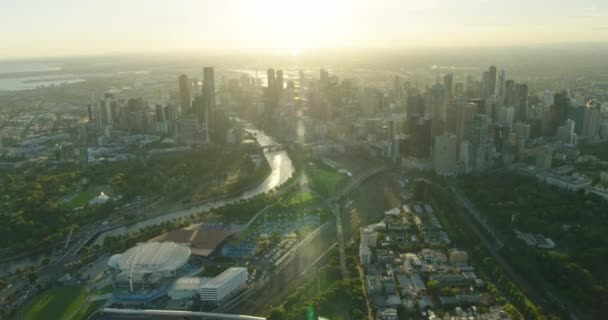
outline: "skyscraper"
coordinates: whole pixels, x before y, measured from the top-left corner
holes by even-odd
[[[496,95],[500,97],[500,98],[504,98],[505,84],[505,72],[502,68],[498,73],[497,77],[496,90]]]
[[[513,97],[513,104],[516,108],[515,113],[516,120],[525,121],[528,119],[528,109],[527,111],[528,103],[527,104],[528,96],[528,88],[527,84],[516,84],[515,87]]]
[[[399,103],[402,101],[402,97],[403,89],[401,84],[401,80],[399,76],[395,76],[393,83],[393,90],[394,98],[397,103]]]
[[[513,100],[514,84],[515,86],[514,80],[506,80],[505,83],[505,87],[503,95],[503,100],[505,105],[509,106],[513,104]]]
[[[83,120],[81,120],[79,126],[80,150],[79,154],[81,167],[85,168],[88,164],[88,143],[87,124],[88,123]]]
[[[489,69],[489,83],[488,88],[489,92],[488,92],[490,96],[495,94],[496,92],[496,83],[497,73],[497,69],[493,64]]]
[[[283,89],[284,85],[283,70],[280,69],[276,71],[276,75],[274,87],[278,95]]]
[[[446,117],[445,106],[445,99],[446,95],[444,86],[438,83],[434,84],[428,92],[427,96],[427,100],[428,114],[430,118],[445,121]]]
[[[568,97],[567,92],[563,91],[560,93],[556,93],[554,96],[554,101],[550,108],[551,115],[550,128],[550,133],[554,136],[557,132],[558,127],[562,125],[568,118],[568,113],[570,105],[570,101]]]
[[[597,140],[598,130],[600,122],[600,115],[601,117],[600,109],[594,106],[588,105],[584,107],[584,117],[582,127],[582,135],[590,142]]]
[[[453,80],[453,75],[452,73],[448,73],[443,76],[443,85],[445,89],[446,95],[446,101],[450,101],[454,97]]]
[[[191,89],[192,85],[187,75],[183,74],[178,77],[179,93],[179,100],[180,98],[179,104],[181,108],[179,111],[183,111],[184,112],[190,109],[192,105],[191,94]]]
[[[476,111],[476,105],[468,102],[466,97],[457,97],[455,105],[456,109],[456,115],[455,124],[457,140],[457,144],[460,145],[462,141],[466,140],[471,125],[471,121]],[[460,149],[459,152],[460,155]]]
[[[203,84],[203,95],[205,118],[206,142],[210,142],[209,132],[211,128],[209,127],[213,122],[213,117],[215,110],[215,90],[214,71],[213,67],[205,67],[203,70],[204,81]]]
[[[433,168],[438,175],[448,176],[452,176],[456,173],[457,150],[457,139],[455,134],[448,132],[444,132],[443,134],[439,135],[434,138],[433,152],[432,156]]]
[[[482,73],[481,90],[481,96],[482,98],[486,98],[491,95],[490,87],[491,85],[491,76],[489,71],[485,71]]]
[[[470,151],[472,162],[472,167],[474,171],[478,173],[483,172],[486,168],[486,160],[487,143],[488,129],[488,116],[481,114],[476,114],[472,121],[471,128],[469,132]]]
[[[267,87],[269,91],[273,89],[275,85],[275,71],[273,68],[269,68],[267,71]]]

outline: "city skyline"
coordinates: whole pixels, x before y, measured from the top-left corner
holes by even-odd
[[[518,0],[508,4],[495,1],[471,0],[456,2],[440,1],[341,1],[324,2],[317,0],[301,5],[294,2],[272,0],[256,1],[229,1],[219,2],[186,0],[174,3],[163,0],[122,2],[118,1],[93,2],[55,1],[53,5],[37,0],[3,2],[0,6],[3,18],[0,24],[0,35],[4,40],[0,47],[0,59],[32,57],[64,56],[140,52],[176,52],[213,51],[228,52],[241,51],[274,52],[297,55],[318,49],[361,49],[388,48],[392,49],[454,47],[493,47],[569,43],[599,43],[608,40],[608,4],[602,1],[590,0],[557,3],[545,0],[528,2]]]

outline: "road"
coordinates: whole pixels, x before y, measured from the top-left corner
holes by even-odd
[[[470,203],[470,202],[464,193],[460,188],[455,182],[450,182],[448,185],[450,189],[459,201],[461,205],[465,208],[470,218],[474,219],[479,225],[483,227],[486,232],[491,236],[495,243],[496,249],[500,249],[504,246],[504,242],[499,234],[488,224],[483,216],[474,205]]]
[[[372,168],[360,174],[359,174],[331,198],[327,200],[328,205],[330,208],[336,219],[336,231],[339,250],[339,258],[341,267],[342,279],[348,279],[348,269],[346,264],[345,245],[341,215],[340,200],[349,194],[363,182],[375,175],[390,169],[390,166],[386,165]]]
[[[536,286],[532,285],[512,267],[506,259],[501,255],[500,250],[504,245],[504,243],[497,234],[485,221],[482,214],[472,205],[466,196],[456,183],[451,182],[448,187],[453,193],[460,204],[466,209],[467,215],[463,215],[463,221],[477,236],[493,258],[511,279],[524,293],[534,304],[541,306],[546,310],[549,305],[548,301],[545,296],[545,292],[541,291]],[[557,301],[562,305],[566,305],[564,301]],[[575,319],[577,318],[571,313],[570,318]],[[488,238],[488,235],[492,237],[492,239]]]
[[[348,273],[346,264],[345,245],[343,231],[343,227],[341,217],[341,212],[339,203],[334,203],[332,211],[336,219],[337,237],[338,244],[339,248],[339,259],[341,267],[342,279],[348,279]]]

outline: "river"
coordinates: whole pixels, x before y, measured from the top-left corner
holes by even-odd
[[[244,192],[241,195],[183,209],[172,212],[148,219],[131,225],[118,228],[99,235],[95,241],[95,244],[101,244],[106,237],[120,235],[139,230],[146,227],[179,218],[188,216],[195,213],[202,212],[250,198],[269,191],[287,181],[293,174],[295,170],[291,161],[286,151],[283,150],[279,151],[265,151],[264,154],[271,168],[271,172],[267,178],[261,183],[255,187]],[[262,131],[254,129],[248,129],[248,131],[254,133],[257,140],[261,146],[274,145],[276,142]]]
[[[283,184],[292,176],[295,171],[293,164],[286,151],[282,150],[278,151],[265,151],[264,154],[271,168],[271,172],[267,178],[258,185],[244,192],[238,196],[224,199],[171,212],[161,215],[130,225],[111,230],[101,234],[95,239],[95,244],[101,244],[106,237],[120,235],[139,230],[146,227],[190,215],[194,213],[206,211],[242,200],[248,199],[260,194],[265,193]],[[44,257],[41,256],[37,257],[31,257],[0,263],[0,276],[13,272],[18,268],[24,269],[32,265],[39,264]],[[253,128],[248,128],[248,131],[254,134],[256,139],[261,146],[267,146],[276,144],[275,140],[261,131]]]

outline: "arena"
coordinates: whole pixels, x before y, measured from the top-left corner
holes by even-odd
[[[178,271],[187,264],[191,254],[190,247],[172,242],[147,242],[141,243],[121,254],[114,255],[109,259],[108,264],[112,269],[113,273],[113,293],[115,298],[123,301],[146,302],[165,295],[175,280],[177,276]]]

